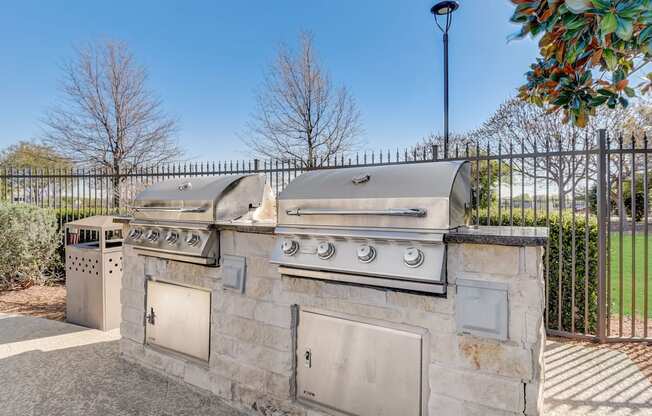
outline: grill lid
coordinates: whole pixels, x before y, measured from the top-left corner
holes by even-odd
[[[470,163],[463,161],[408,164],[312,171],[301,175],[291,182],[278,198],[278,225],[292,227],[368,227],[429,230],[446,230],[467,224],[470,201]]]
[[[265,176],[256,174],[233,175],[183,178],[175,178],[153,184],[143,191],[134,199],[134,219],[161,221],[209,222],[232,221],[248,213],[251,208],[255,208],[261,205],[264,193]]]

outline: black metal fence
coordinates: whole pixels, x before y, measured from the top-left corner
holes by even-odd
[[[544,261],[547,304],[545,320],[549,334],[604,340],[652,340],[649,282],[650,273],[649,214],[650,182],[649,159],[651,151],[646,137],[608,138],[603,131],[599,137],[586,137],[560,141],[549,140],[531,145],[508,143],[459,143],[450,145],[450,154],[444,156],[437,145],[425,145],[401,151],[368,152],[307,162],[299,160],[258,160],[184,164],[144,167],[118,174],[101,169],[36,170],[4,168],[0,175],[0,198],[16,203],[28,203],[56,209],[61,224],[91,214],[126,214],[134,196],[150,184],[170,178],[247,173],[264,173],[277,195],[294,178],[309,169],[325,169],[468,159],[472,165],[474,195],[473,202],[473,221],[476,225],[543,226],[551,231]]]

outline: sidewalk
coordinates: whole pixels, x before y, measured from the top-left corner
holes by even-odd
[[[67,415],[111,415],[172,416],[193,415],[236,416],[241,415],[214,397],[202,394],[188,387],[168,380],[156,374],[120,360],[118,356],[119,331],[101,332],[61,322],[21,315],[0,314],[0,415],[46,415],[50,416]]]
[[[216,398],[164,378],[157,374],[120,360],[118,354],[118,331],[103,332],[84,328],[61,322],[20,315],[0,314],[0,415],[126,415],[157,416],[196,415],[237,416],[241,415]],[[564,341],[548,341],[546,355],[546,390],[545,415],[553,416],[600,415],[620,416],[629,415],[652,415],[652,385],[628,355],[611,347]]]
[[[545,388],[545,416],[607,415],[612,416],[637,415],[652,415],[652,384],[633,360],[631,356],[612,346],[566,341],[561,342],[549,340],[547,346],[545,356],[546,375]],[[652,348],[648,346],[646,350],[637,354],[651,354]],[[650,365],[645,365],[646,370]]]

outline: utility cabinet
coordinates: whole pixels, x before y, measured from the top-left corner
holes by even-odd
[[[146,343],[175,351],[205,361],[209,361],[210,341],[210,325],[211,291],[199,289],[159,281],[147,280],[146,325]]]
[[[362,416],[422,416],[423,384],[423,340],[421,334],[399,329],[372,324],[358,320],[302,310],[299,314],[297,333],[297,398],[347,414]]]
[[[67,223],[65,229],[66,304],[66,320],[71,323],[105,331],[120,327],[121,311],[120,294],[123,262],[122,241],[122,224],[115,224],[112,216],[93,216]]]

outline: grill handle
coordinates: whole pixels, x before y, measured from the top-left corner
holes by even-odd
[[[198,207],[193,208],[173,207],[157,207],[154,206],[150,207],[131,207],[137,211],[153,211],[168,212],[191,213],[197,213],[206,212],[207,210],[206,208]]]
[[[374,210],[375,209],[359,210],[331,209],[307,208],[302,209],[300,208],[286,210],[287,215],[297,216],[306,215],[370,215],[393,216],[418,217],[424,217],[426,214],[426,210],[421,208],[394,208]]]

